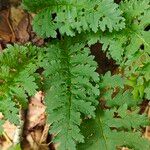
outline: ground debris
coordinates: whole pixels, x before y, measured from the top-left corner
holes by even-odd
[[[9,15],[10,15],[9,9],[4,10],[0,11],[0,38],[1,42],[3,39],[3,43],[7,43],[14,42],[15,40],[15,35],[10,23],[9,19]]]

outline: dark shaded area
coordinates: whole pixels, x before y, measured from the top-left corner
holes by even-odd
[[[10,4],[9,0],[0,0],[0,10],[2,10],[7,9],[10,5]]]
[[[12,5],[16,6],[20,5],[21,1],[22,0],[0,0],[0,10],[3,10],[8,8]]]
[[[149,31],[150,29],[150,24],[145,27],[145,31]]]
[[[121,1],[122,0],[114,0],[115,3],[119,4]]]
[[[22,135],[22,139],[20,143],[22,149],[27,146],[28,147],[30,147],[30,145],[28,141],[26,139],[26,131],[25,133],[26,130],[27,122],[25,121],[27,117],[27,110],[22,110],[21,113],[22,119],[24,122]]]
[[[114,63],[116,62],[111,59],[109,59],[106,57],[106,53],[105,53],[100,49],[102,49],[102,45],[99,43],[96,44],[91,46],[91,54],[95,56],[95,60],[98,64],[97,72],[100,74],[104,74],[108,71],[114,72],[118,66]]]
[[[146,108],[149,104],[149,100],[143,100],[141,104],[140,105],[140,112],[138,113],[143,114],[144,113]]]
[[[51,150],[55,150],[54,144],[51,142],[49,145],[49,149]],[[48,134],[47,142],[48,144],[51,140],[52,142],[52,135]]]
[[[6,44],[1,38],[0,41],[1,49],[5,49],[6,48]]]
[[[144,50],[144,45],[143,43],[140,47],[141,50]]]

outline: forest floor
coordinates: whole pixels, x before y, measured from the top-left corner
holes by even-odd
[[[23,127],[18,127],[12,124],[8,121],[5,122],[4,127],[4,133],[2,137],[0,137],[0,150],[6,150],[13,144],[15,138],[17,139],[21,139],[21,144],[23,149],[27,150],[31,149],[40,150],[44,150],[49,149],[53,150],[58,146],[47,142],[50,141],[52,137],[48,134],[49,127],[46,123],[46,113],[45,111],[46,107],[43,102],[44,94],[41,90],[37,93],[35,93],[35,96],[29,99],[28,109],[23,112],[20,109],[20,118],[23,123]],[[43,46],[45,42],[42,38],[38,37],[32,30],[32,19],[34,16],[34,14],[30,14],[23,10],[20,4],[20,0],[10,0],[9,2],[6,0],[0,0],[0,53],[6,48],[7,44],[12,44],[16,43],[23,44],[30,42],[38,46]],[[92,45],[91,50],[92,54],[95,55],[95,59],[101,66],[96,70],[100,73],[104,73],[110,69],[114,73],[117,69],[117,65],[111,60],[107,59],[105,53],[100,52],[101,44],[97,44],[93,46]],[[149,106],[147,101],[141,105],[141,113],[147,112],[150,117],[150,111]],[[150,127],[147,127],[143,135],[144,136],[150,139]],[[0,120],[4,117],[0,112]],[[121,150],[127,150],[125,147]]]

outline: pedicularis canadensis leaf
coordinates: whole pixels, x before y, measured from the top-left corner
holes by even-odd
[[[121,11],[122,9],[123,14],[122,14],[125,19],[125,26],[126,27],[121,30],[117,31],[113,30],[111,34],[108,30],[104,33],[100,32],[100,31],[95,34],[88,33],[87,37],[85,39],[88,43],[90,45],[99,42],[103,44],[102,49],[103,51],[107,53],[108,58],[113,58],[123,71],[127,81],[126,84],[130,86],[133,90],[132,93],[134,97],[134,99],[140,99],[145,98],[150,99],[149,88],[150,90],[150,76],[149,72],[150,68],[150,31],[149,29],[150,21],[149,17],[150,13],[150,5],[149,0],[122,0],[119,7]]]
[[[20,106],[25,107],[27,106],[27,97],[30,96],[34,95],[36,91],[38,88],[37,84],[35,82],[35,74],[36,70],[38,67],[37,63],[38,61],[36,54],[42,50],[34,46],[28,45],[24,46],[16,45],[13,46],[9,45],[8,46],[0,55],[0,112],[2,112],[5,118],[15,123],[17,123],[18,114],[18,110],[15,108]]]
[[[140,108],[136,107],[135,108],[137,101],[133,100],[132,95],[131,97],[131,92],[125,91],[125,93],[121,83],[123,83],[123,79],[118,75],[110,76],[112,75],[108,72],[103,76],[101,78],[101,83],[100,81],[101,89],[101,103],[105,100],[106,104],[105,105],[105,110],[102,106],[97,108],[96,117],[95,119],[85,119],[85,120],[81,125],[81,131],[85,137],[85,143],[83,144],[79,144],[78,146],[78,150],[115,150],[125,146],[132,149],[139,150],[146,150],[150,149],[150,145],[149,141],[143,138],[140,132],[140,128],[141,126],[145,126],[149,124],[148,117],[147,119],[146,115],[142,115],[138,114],[139,109]],[[121,82],[115,82],[116,79]],[[107,93],[103,92],[107,89]],[[114,84],[110,84],[113,82],[114,80]],[[111,83],[109,84],[106,83]]]
[[[137,120],[132,120],[132,116],[133,114],[128,113],[123,115],[127,116],[129,117],[125,118],[119,114],[118,115],[119,118],[115,118],[115,114],[118,113],[118,110],[108,110],[104,111],[100,110],[96,112],[96,119],[87,120],[86,119],[82,125],[81,130],[83,134],[85,137],[85,143],[83,144],[78,145],[78,150],[101,150],[99,149],[106,150],[115,150],[120,148],[124,146],[126,146],[132,149],[139,150],[146,150],[150,149],[150,145],[148,140],[144,139],[139,131],[133,132],[132,130],[128,129],[128,125],[131,128],[133,124],[138,122],[136,121],[139,121],[138,124],[142,123],[147,120],[140,120],[140,119],[144,117],[139,115],[135,115],[136,119],[139,117],[141,118]],[[123,112],[126,111],[121,108]],[[122,106],[126,108],[126,105]]]
[[[123,60],[124,55],[125,55],[125,59],[129,59],[130,57],[132,58],[135,54],[135,53],[143,51],[149,53],[150,45],[150,31],[147,31],[146,29],[150,23],[150,20],[148,19],[150,14],[150,7],[149,0],[125,0],[125,2],[123,2],[120,4],[120,8],[123,12],[123,15],[125,19],[126,27],[122,30],[118,32],[114,31],[113,33],[108,33],[108,32],[102,36],[101,41],[103,44],[103,50],[108,50],[109,55],[119,63]]]
[[[98,73],[95,72],[97,65],[95,61],[93,61],[94,57],[90,55],[90,50],[83,44],[74,44],[73,46],[71,40],[66,39],[61,41],[60,43],[57,42],[51,45],[49,45],[48,50],[46,57],[41,65],[45,70],[44,75],[49,84],[47,82],[46,91],[46,103],[49,107],[47,110],[48,116],[48,120],[51,125],[51,129],[50,132],[56,135],[54,142],[62,143],[58,149],[65,150],[75,150],[76,144],[78,142],[84,142],[84,138],[80,132],[80,128],[79,127],[81,123],[83,116],[90,117],[96,117],[94,112],[98,104],[99,88],[98,84],[99,78]]]
[[[133,88],[132,92],[135,99],[145,98],[150,99],[149,88],[150,90],[150,72],[149,74],[150,66],[150,32],[149,28],[150,22],[149,15],[150,17],[150,5],[149,0],[124,0],[126,1],[122,1],[120,5],[120,9],[123,11],[123,15],[125,19],[126,26],[123,30],[119,31],[115,31],[111,33],[105,33],[101,38],[100,42],[104,43],[103,44],[103,50],[108,52],[108,55],[118,62],[118,64],[121,64],[122,68],[124,68],[127,80],[126,84],[127,84]]]
[[[122,0],[119,5],[112,0],[23,0],[24,7],[35,14],[33,21],[33,27],[35,32],[40,36],[47,39],[45,41],[45,48],[28,45],[22,46],[17,45],[9,46],[0,54],[0,112],[2,112],[5,118],[18,125],[18,107],[26,108],[28,97],[33,96],[38,89],[42,90],[45,94],[45,103],[47,111],[47,120],[50,125],[50,133],[54,135],[53,142],[59,145],[58,150],[111,150],[122,149],[122,147],[126,147],[137,150],[150,150],[150,143],[142,137],[143,128],[150,123],[145,114],[139,114],[139,105],[144,98],[150,99],[150,45],[150,40],[149,28],[150,22],[149,18],[150,12],[150,4],[149,0]],[[89,46],[98,42],[102,43],[102,50],[107,53],[108,57],[113,59],[118,64],[121,75],[117,73],[112,76],[110,70],[104,75],[100,75],[96,72],[97,64],[90,52]],[[0,118],[0,126],[6,121]],[[0,133],[2,133],[2,128],[0,127]]]
[[[56,37],[57,33],[56,30],[60,30],[58,31],[63,35],[65,34],[69,36],[74,36],[77,34],[75,33],[80,33],[85,31],[89,31],[96,32],[99,30],[105,31],[108,28],[111,33],[113,29],[114,30],[118,30],[124,28],[125,24],[124,23],[124,18],[120,15],[122,14],[120,10],[118,9],[118,5],[113,2],[113,0],[77,0],[65,0],[61,1],[51,0],[45,0],[41,1],[37,0],[23,0],[26,9],[37,13],[37,14],[34,19],[33,26],[34,29],[40,36],[45,37]]]

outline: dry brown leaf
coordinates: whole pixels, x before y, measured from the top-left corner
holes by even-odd
[[[31,39],[32,43],[33,43],[38,46],[42,46],[44,43],[44,39],[43,39],[39,37],[33,32],[31,32]]]
[[[20,137],[22,133],[23,122],[24,121],[20,120],[20,124],[21,125],[17,126],[16,125],[12,123],[8,120],[5,121],[5,117],[0,111],[0,120],[4,120],[4,124],[2,125],[3,129],[2,135],[0,139],[0,150],[5,150],[6,148],[6,150],[13,145],[15,145],[19,143],[20,143]],[[20,111],[21,113],[21,108]],[[21,120],[21,117],[20,118]]]
[[[46,114],[45,110],[46,108],[43,101],[44,97],[44,95],[42,91],[40,91],[36,93],[34,97],[31,98],[28,108],[27,118],[28,122],[27,127],[26,127],[28,131],[26,137],[26,138],[30,145],[31,149],[38,150],[38,149],[40,150],[41,148],[47,150],[45,149],[49,149],[49,144],[46,144],[46,142],[48,134],[49,129],[49,125],[45,124],[46,122]]]
[[[9,21],[9,14],[10,14],[8,9],[6,10],[4,10],[0,11],[0,38],[6,42],[6,43],[10,42],[14,42],[15,40],[15,36],[12,28]]]
[[[43,131],[42,135],[40,139],[40,143],[45,143],[47,139],[50,126],[51,125],[46,124]]]
[[[24,150],[49,150],[49,145],[47,144],[41,144],[36,142],[33,138],[31,134],[28,134],[27,139],[28,140],[30,144],[30,148],[28,147],[24,148]]]
[[[44,96],[42,92],[40,90],[35,96],[31,98],[28,108],[28,112],[27,117],[28,123],[27,127],[29,130],[35,127],[36,126],[43,126],[45,125],[46,117],[45,109],[46,109],[45,105],[43,104],[43,100]]]
[[[33,149],[37,150],[38,148],[40,150],[41,148],[47,150],[45,149],[49,149],[48,146],[49,148],[49,144],[46,144],[46,142],[48,134],[49,129],[49,125],[45,125],[44,130],[40,129],[37,129],[32,132],[29,134],[28,134],[27,138],[32,148]]]
[[[144,134],[144,137],[148,139],[149,141],[150,139],[150,126],[147,126]],[[150,102],[145,111],[148,115],[149,119],[150,117]]]
[[[1,146],[0,144],[0,150],[8,150],[12,145],[12,143],[8,141],[3,141]]]
[[[0,51],[1,53],[3,49],[1,43],[0,46]]]
[[[30,37],[29,32],[28,34],[28,30],[29,22],[28,15],[25,15],[18,25],[18,27],[16,31],[16,36],[19,42],[24,43],[28,41]]]
[[[0,149],[2,150],[6,150],[13,145],[13,141],[16,135],[17,127],[16,125],[15,127],[15,125],[11,123],[7,120],[3,125],[3,129],[4,129],[2,137],[3,141],[0,142],[1,144],[0,145]],[[3,119],[4,117],[2,113],[0,111],[0,119]]]
[[[17,8],[12,6],[10,9],[10,17],[13,28],[16,29],[18,25],[22,19],[24,17],[25,13],[22,8],[18,7]]]
[[[17,8],[13,7],[11,7],[11,20],[13,28],[14,29],[17,41],[22,42],[20,43],[24,43],[28,41],[30,37],[28,30],[28,28],[30,24],[29,18],[27,13],[24,12],[22,8],[18,7]]]
[[[3,126],[4,130],[5,133],[10,140],[13,141],[14,137],[16,132],[17,126],[16,126],[8,121],[6,121]]]

